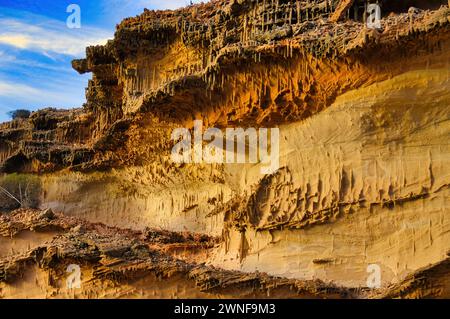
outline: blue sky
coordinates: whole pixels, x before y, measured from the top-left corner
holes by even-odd
[[[7,113],[12,110],[23,108],[33,110],[45,107],[56,107],[63,108],[80,107],[85,101],[85,88],[91,75],[80,75],[71,68],[71,60],[75,58],[83,58],[86,46],[104,43],[113,36],[116,24],[126,17],[134,16],[143,12],[143,8],[154,9],[173,9],[189,4],[189,0],[38,0],[0,0],[0,123],[9,119]],[[68,29],[66,22],[71,13],[67,13],[66,9],[71,4],[78,4],[81,10],[81,29]]]

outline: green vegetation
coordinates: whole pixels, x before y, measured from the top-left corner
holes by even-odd
[[[19,208],[38,208],[40,203],[40,196],[42,187],[39,177],[33,175],[21,174],[10,174],[0,177],[0,210],[10,211]]]
[[[8,114],[13,120],[16,119],[27,119],[30,117],[31,113],[29,110],[22,109],[18,109],[10,112]]]

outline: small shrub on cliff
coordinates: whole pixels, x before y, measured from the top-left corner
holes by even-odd
[[[11,174],[0,177],[0,210],[10,211],[19,208],[38,208],[40,204],[41,182],[37,176],[22,174]]]
[[[18,119],[27,119],[30,117],[31,113],[30,111],[23,109],[19,109],[9,112],[8,114],[13,120]]]

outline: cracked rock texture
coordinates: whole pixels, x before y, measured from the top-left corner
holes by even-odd
[[[36,174],[42,180],[42,209],[51,208],[56,214],[22,210],[0,217],[0,297],[73,297],[73,291],[64,290],[65,267],[73,263],[82,265],[83,287],[77,297],[196,297],[441,298],[450,297],[449,267],[450,237],[449,171],[450,161],[450,11],[447,1],[379,1],[382,9],[381,30],[366,28],[363,1],[218,0],[173,11],[149,11],[118,24],[115,37],[104,46],[88,47],[85,58],[71,63],[79,73],[93,73],[86,92],[87,104],[76,110],[45,109],[32,114],[31,118],[0,124],[0,166],[3,174],[18,173]],[[192,128],[194,119],[202,119],[206,127],[278,127],[280,131],[280,169],[272,175],[260,175],[261,164],[175,164],[170,159],[172,129],[183,127]],[[381,268],[381,288],[367,289],[368,266],[375,264]]]

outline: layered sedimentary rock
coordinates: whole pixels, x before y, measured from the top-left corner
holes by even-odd
[[[240,266],[247,270],[256,269],[288,277],[327,278],[345,285],[362,286],[367,278],[366,269],[368,264],[383,264],[385,281],[398,280],[412,271],[443,259],[449,250],[448,175],[449,147],[439,142],[448,139],[449,97],[448,71],[433,71],[409,73],[375,85],[340,96],[331,107],[300,125],[292,124],[281,128],[281,169],[276,174],[256,183],[257,170],[251,167],[235,176],[240,180],[242,189],[251,190],[244,199],[239,199],[236,205],[229,203],[226,207],[232,207],[226,220],[226,243],[220,256],[215,262],[222,265],[229,263],[232,268]],[[268,263],[263,260],[279,260],[279,263]],[[422,143],[425,136],[428,143]],[[246,250],[241,250],[244,242]]]
[[[305,282],[272,277],[258,274],[250,274],[220,270],[210,267],[192,264],[196,254],[204,253],[215,242],[211,238],[189,234],[172,233],[149,229],[143,232],[116,229],[97,224],[91,224],[78,220],[55,215],[49,210],[44,212],[20,210],[0,219],[1,236],[7,236],[12,240],[18,235],[25,231],[48,234],[52,231],[59,233],[50,241],[31,249],[20,250],[3,258],[0,262],[0,296],[47,298],[77,297],[88,298],[213,298],[221,297],[236,298],[273,298],[277,297],[338,298],[350,297],[357,292],[327,285],[319,281]],[[65,278],[69,266],[81,263],[80,272],[83,287],[75,291],[67,287]]]
[[[380,30],[366,27],[365,1],[281,1],[231,0],[211,2],[174,11],[146,11],[140,16],[127,19],[117,26],[115,37],[104,46],[88,47],[85,59],[73,61],[73,67],[80,73],[93,73],[86,92],[87,101],[82,110],[70,111],[43,110],[32,115],[31,119],[1,124],[0,160],[4,172],[39,173],[43,184],[42,206],[84,220],[141,232],[147,227],[159,227],[172,232],[188,231],[218,238],[207,255],[195,259],[232,274],[236,271],[252,274],[263,272],[291,283],[301,280],[339,285],[352,297],[448,297],[448,261],[450,225],[449,200],[450,125],[450,10],[446,1],[406,1],[404,5],[389,1],[380,1],[382,16]],[[195,119],[201,119],[206,127],[276,127],[280,129],[280,169],[272,175],[261,175],[261,164],[176,164],[171,160],[172,130],[181,127],[192,128]],[[378,265],[383,273],[381,290],[353,294],[356,288],[367,287],[368,265]],[[181,279],[191,297],[201,297],[187,280]]]

